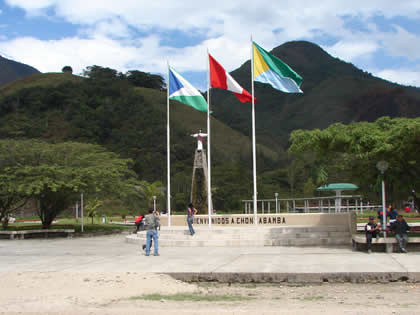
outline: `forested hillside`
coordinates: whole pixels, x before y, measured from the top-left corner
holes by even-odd
[[[0,88],[0,138],[38,138],[53,142],[72,141],[94,143],[102,145],[111,150],[134,160],[134,170],[140,179],[151,182],[160,181],[166,186],[166,93],[162,77],[136,71],[123,75],[112,69],[93,66],[85,71],[85,78],[62,73],[36,75],[10,83]],[[220,207],[239,208],[240,199],[248,196],[251,185],[249,173],[251,162],[251,148],[249,138],[217,120],[212,118],[212,159],[214,179],[215,201]],[[190,135],[201,129],[206,130],[206,114],[197,111],[178,102],[171,102],[171,147],[172,191],[176,207],[183,208],[188,201],[191,184],[191,177],[196,140]],[[260,163],[273,164],[278,160],[277,152],[260,146]],[[225,193],[230,193],[229,201],[225,201]],[[237,181],[238,175],[243,180]]]

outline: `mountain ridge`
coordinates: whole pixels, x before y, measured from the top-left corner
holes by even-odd
[[[289,134],[295,129],[303,129],[326,128],[331,124],[337,122],[349,123],[353,121],[373,121],[382,116],[399,117],[420,117],[420,88],[402,86],[376,77],[348,63],[330,55],[318,45],[304,41],[295,41],[286,43],[275,48],[270,52],[285,62],[303,78],[302,89],[304,94],[286,94],[274,89],[268,84],[255,83],[255,95],[258,101],[256,105],[256,132],[258,141],[267,145],[276,144],[283,148],[287,147]],[[239,103],[234,96],[228,94],[224,91],[212,89],[212,98],[215,117],[224,122],[230,122],[232,127],[248,135],[250,134],[251,119],[250,106]],[[245,89],[250,90],[250,59],[238,68],[230,73]]]
[[[25,77],[36,73],[40,73],[40,71],[31,66],[15,61],[5,58],[0,55],[0,86],[13,81],[17,79]]]

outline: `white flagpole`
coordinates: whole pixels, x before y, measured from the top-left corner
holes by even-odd
[[[252,98],[252,139],[253,161],[253,197],[254,217],[254,221],[256,225],[257,223],[257,188],[256,165],[256,147],[255,124],[255,112],[254,89],[254,63],[253,44],[252,35],[251,38],[251,76]]]
[[[167,73],[167,209],[168,223],[168,227],[172,226],[171,225],[171,200],[170,179],[170,124],[169,105],[170,101],[169,100],[169,61],[167,65],[168,66]]]
[[[207,102],[208,106],[207,111],[207,163],[208,177],[207,186],[208,208],[208,224],[210,228],[211,226],[212,205],[211,190],[211,164],[210,143],[211,139],[210,128],[210,81],[209,58],[209,53],[207,48]]]

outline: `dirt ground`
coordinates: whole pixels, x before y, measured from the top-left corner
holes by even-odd
[[[420,314],[420,284],[416,283],[353,284],[349,283],[329,284],[282,285],[278,284],[220,284],[210,283],[190,284],[175,280],[165,275],[128,272],[108,272],[104,273],[94,272],[32,272],[0,273],[0,314],[30,313],[35,314],[239,314],[336,314],[344,313],[351,314]],[[170,296],[181,293],[187,299],[183,301],[171,301]],[[157,294],[158,300],[141,299],[148,294]],[[195,296],[194,302],[189,296]],[[228,297],[233,297],[233,302]]]

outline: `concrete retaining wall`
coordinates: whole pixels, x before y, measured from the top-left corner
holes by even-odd
[[[280,214],[261,214],[257,215],[257,224],[263,226],[280,226],[289,225],[312,226],[321,226],[325,225],[342,226],[346,226],[348,231],[352,231],[356,229],[356,221],[354,213],[342,213],[336,214],[316,213],[312,214],[306,213],[300,214],[282,213]],[[232,215],[211,215],[212,225],[223,226],[251,226],[255,225],[254,219],[254,215],[242,215],[234,214]],[[187,225],[186,220],[186,216],[176,215],[171,216],[171,226],[183,226]],[[197,226],[203,225],[208,225],[208,216],[204,215],[196,215],[194,218],[194,224]],[[168,216],[161,215],[160,220],[162,226],[167,226]]]
[[[270,273],[256,272],[208,272],[210,273],[202,272],[198,273],[190,272],[172,272],[167,274],[176,279],[187,282],[209,282],[232,283],[320,283],[341,283],[345,282],[358,283],[383,283],[401,281],[414,282],[419,282],[420,278],[418,272],[345,272],[323,273],[282,273],[274,272]]]

